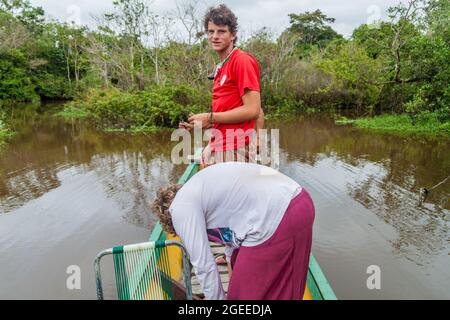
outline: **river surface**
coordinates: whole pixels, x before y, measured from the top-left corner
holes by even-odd
[[[419,189],[423,187],[430,189],[450,175],[450,137],[407,136],[379,133],[336,125],[329,115],[316,114],[283,121],[267,121],[267,128],[280,128],[280,170],[297,181],[310,192],[316,207],[313,241],[313,252],[339,299],[450,299],[450,180],[431,190],[425,201],[420,203]],[[13,123],[17,134],[0,156],[0,299],[96,299],[93,260],[98,252],[112,246],[146,241],[156,221],[148,207],[158,187],[177,180],[186,167],[171,163],[170,131],[151,134],[108,133],[95,130],[84,121],[66,122],[47,113],[21,112]],[[81,289],[68,289],[67,282],[71,283],[73,266],[81,272]],[[372,269],[380,270],[380,288],[369,289],[367,283],[373,284]],[[107,287],[107,296],[113,290]]]

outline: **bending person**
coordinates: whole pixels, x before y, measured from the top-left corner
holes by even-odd
[[[173,185],[159,190],[152,208],[158,216],[165,231],[180,236],[187,250],[206,299],[224,299],[225,297],[219,274],[208,240],[212,238],[220,239],[226,246],[227,259],[231,260],[233,271],[229,284],[228,299],[253,299],[257,300],[288,299],[302,299],[304,291],[311,247],[314,215],[314,205],[307,191],[292,179],[271,168],[255,164],[240,162],[227,162],[211,166],[199,172],[183,185]]]

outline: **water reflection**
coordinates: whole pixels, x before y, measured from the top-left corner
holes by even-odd
[[[404,137],[391,134],[383,134],[341,126],[335,126],[331,116],[321,115],[282,123],[272,122],[269,127],[280,128],[280,143],[286,158],[283,162],[286,164],[294,162],[304,163],[316,168],[330,166],[340,181],[330,181],[331,177],[320,182],[324,185],[342,185],[336,189],[345,189],[345,193],[362,205],[381,220],[395,229],[397,237],[390,241],[395,254],[421,263],[424,259],[424,254],[430,255],[449,248],[449,223],[450,217],[449,184],[444,184],[430,192],[426,203],[419,205],[419,189],[435,185],[450,175],[450,158],[448,152],[450,148],[450,140],[446,137],[427,138],[414,136]],[[324,189],[320,189],[329,197],[337,196],[331,191]]]
[[[174,166],[170,160],[170,131],[165,131],[154,134],[132,135],[125,133],[103,133],[93,130],[90,126],[77,121],[69,124],[48,114],[37,117],[33,112],[29,118],[25,117],[16,120],[15,125],[19,132],[10,145],[0,158],[0,213],[8,213],[60,186],[66,176],[62,172],[72,168],[70,175],[83,174],[95,172],[98,180],[103,184],[105,195],[117,203],[122,210],[123,218],[134,225],[149,227],[154,224],[154,219],[149,210],[149,204],[156,190],[160,185],[176,181],[183,170],[183,166]]]
[[[150,227],[155,221],[153,215],[149,214],[151,211],[149,205],[155,193],[157,187],[165,184],[170,180],[174,179],[173,166],[168,158],[163,155],[148,161],[141,153],[125,153],[120,155],[100,156],[94,157],[90,165],[95,168],[104,187],[105,194],[119,205],[123,218],[134,225]]]

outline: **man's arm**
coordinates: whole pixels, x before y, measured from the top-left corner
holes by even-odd
[[[247,90],[245,94],[242,97],[243,105],[234,109],[228,111],[222,112],[213,112],[213,121],[219,123],[224,123],[228,124],[235,123],[239,123],[251,120],[258,119],[261,112],[260,92],[256,91],[251,91]],[[189,122],[192,126],[196,120],[197,121],[201,122],[203,128],[207,127],[209,123],[210,119],[210,113],[202,113],[194,115],[189,118]]]
[[[260,93],[256,91],[246,91],[246,93],[242,96],[243,106],[227,111],[214,113],[214,121],[220,123],[238,123],[251,120],[254,120],[258,118],[261,110]]]

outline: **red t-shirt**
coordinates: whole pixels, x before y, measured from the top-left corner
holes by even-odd
[[[213,112],[222,112],[234,109],[243,105],[242,97],[247,90],[260,92],[260,73],[257,60],[251,55],[236,48],[228,60],[223,67],[219,69],[214,80],[212,100],[212,108]],[[239,132],[235,132],[236,129],[241,129],[248,134],[245,137],[245,144],[248,144],[251,138],[249,135],[253,134],[250,130],[254,129],[254,119],[240,123],[230,124],[214,123],[213,128],[220,130],[222,137],[213,135],[210,142],[211,150],[216,151],[235,149],[243,146],[244,140],[242,136]],[[234,138],[233,133],[227,135],[227,129],[241,138],[238,139]]]

